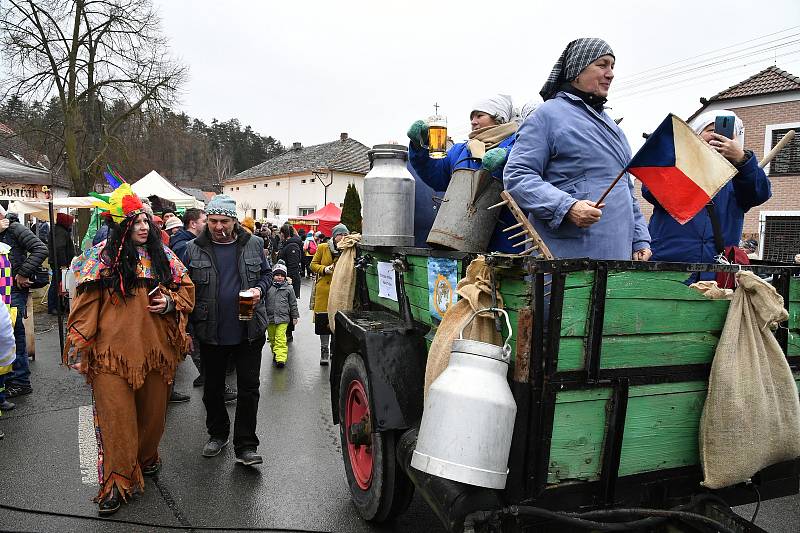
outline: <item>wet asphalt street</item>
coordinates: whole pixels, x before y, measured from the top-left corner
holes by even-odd
[[[145,493],[113,515],[113,519],[165,525],[166,529],[137,525],[0,510],[0,531],[77,532],[169,531],[181,527],[262,528],[267,531],[365,532],[425,532],[442,531],[431,511],[416,495],[410,509],[395,523],[378,527],[362,520],[351,504],[343,469],[338,430],[331,420],[327,367],[319,367],[319,338],[314,334],[308,303],[310,288],[307,281],[301,289],[301,321],[289,350],[288,367],[279,370],[271,366],[272,353],[267,345],[263,351],[258,428],[264,464],[253,469],[235,465],[232,444],[214,459],[200,456],[206,440],[201,388],[192,388],[192,381],[198,374],[188,358],[180,367],[176,378],[177,390],[191,395],[189,403],[169,404],[161,454],[164,466],[157,479],[146,478]],[[91,502],[98,489],[95,465],[81,465],[79,425],[91,402],[89,389],[80,375],[59,365],[57,328],[53,319],[46,315],[37,318],[37,359],[32,365],[34,394],[16,399],[19,407],[0,418],[0,427],[6,434],[0,442],[0,504],[85,517],[96,517],[96,505]],[[136,343],[121,332],[121,342]],[[94,437],[84,431],[84,445]],[[233,417],[235,403],[230,405],[229,414]],[[235,385],[235,376],[229,376],[229,382]]]
[[[300,305],[301,317],[285,370],[272,368],[269,346],[264,348],[259,415],[260,452],[265,464],[253,469],[235,465],[232,445],[216,458],[203,458],[200,453],[207,438],[200,389],[191,387],[197,371],[188,359],[181,365],[176,380],[178,390],[191,395],[189,403],[170,404],[161,451],[164,467],[157,478],[147,478],[145,492],[110,519],[96,520],[96,506],[90,501],[98,489],[92,444],[89,389],[81,376],[60,366],[57,330],[52,316],[37,317],[37,359],[32,365],[34,394],[18,399],[18,408],[0,417],[0,427],[6,436],[0,443],[0,504],[67,516],[0,509],[0,531],[51,532],[74,531],[89,532],[170,531],[207,527],[237,530],[340,532],[442,532],[442,527],[417,494],[409,510],[392,524],[376,525],[362,521],[351,504],[344,476],[338,430],[331,421],[327,367],[319,367],[319,338],[314,335],[307,304],[311,286],[303,285]],[[757,524],[768,531],[794,533],[800,530],[800,496],[763,503]],[[739,509],[749,519],[754,506]],[[121,331],[121,342],[135,343],[137,339],[126,339]],[[129,522],[167,526],[162,528]]]

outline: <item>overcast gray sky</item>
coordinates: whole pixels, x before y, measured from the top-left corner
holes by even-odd
[[[451,134],[457,142],[467,137],[469,112],[475,99],[495,93],[510,94],[518,106],[535,97],[564,46],[576,37],[595,36],[607,40],[616,54],[616,76],[609,95],[612,117],[625,116],[621,125],[635,149],[642,143],[641,132],[653,130],[670,111],[685,118],[699,106],[699,97],[709,97],[772,64],[800,76],[800,4],[797,0],[704,2],[700,1],[527,2],[419,1],[392,2],[356,1],[155,0],[175,55],[190,66],[190,79],[181,96],[180,109],[203,120],[238,118],[264,135],[272,135],[288,146],[297,140],[308,146],[336,139],[341,131],[368,145],[392,141],[407,142],[405,132],[412,121],[432,114],[434,101],[448,117]],[[692,56],[696,59],[668,66]]]

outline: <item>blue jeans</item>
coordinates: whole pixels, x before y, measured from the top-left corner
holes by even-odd
[[[4,375],[0,375],[0,403],[1,403],[6,400],[5,385],[6,375],[8,374],[2,374]]]
[[[11,296],[11,306],[17,308],[17,315],[14,329],[14,333],[16,345],[16,359],[13,364],[13,368],[12,372],[6,375],[6,385],[11,384],[25,386],[30,386],[30,372],[26,341],[26,334],[23,319],[26,314],[27,307],[28,291],[20,292],[12,291]]]

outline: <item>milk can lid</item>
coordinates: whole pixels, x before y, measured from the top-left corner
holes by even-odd
[[[489,343],[466,339],[454,339],[452,346],[452,351],[476,355],[493,359],[503,362],[507,362],[503,347]]]
[[[388,159],[398,159],[407,160],[408,156],[408,149],[406,146],[398,144],[379,144],[374,146],[368,153],[369,158],[371,163],[375,158]]]

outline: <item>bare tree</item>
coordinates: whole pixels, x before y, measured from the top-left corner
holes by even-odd
[[[280,201],[278,201],[272,200],[274,201],[269,201],[265,204],[265,208],[269,211],[272,211],[274,217],[281,208],[282,204]]]
[[[250,211],[252,208],[252,206],[249,201],[245,200],[244,201],[240,201],[238,204],[239,208],[244,212],[244,216],[250,216]]]
[[[0,6],[0,45],[8,67],[5,80],[0,82],[2,99],[13,94],[27,100],[57,97],[63,117],[63,132],[46,132],[62,143],[67,173],[76,194],[85,195],[92,189],[104,162],[104,157],[109,147],[120,144],[116,133],[131,115],[148,106],[166,107],[173,101],[177,90],[186,78],[188,68],[170,59],[167,49],[168,43],[161,31],[159,20],[149,0],[5,0]],[[114,106],[115,113],[108,117],[102,110],[113,107],[103,103],[124,102],[122,106]]]
[[[222,183],[233,174],[234,170],[232,160],[229,154],[220,147],[216,147],[210,155],[211,165],[215,173],[215,177],[214,186],[217,192],[222,192]]]

